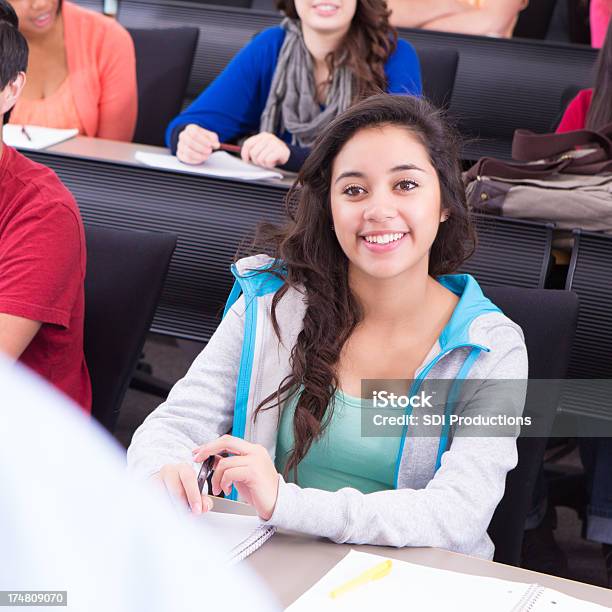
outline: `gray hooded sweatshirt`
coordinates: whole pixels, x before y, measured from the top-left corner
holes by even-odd
[[[397,458],[395,489],[366,494],[349,487],[333,492],[299,486],[280,478],[275,510],[267,523],[344,543],[436,547],[489,559],[495,550],[486,530],[504,492],[506,475],[517,463],[516,436],[462,436],[453,431],[443,449],[438,437],[412,436],[405,430]],[[260,402],[274,392],[290,371],[289,356],[302,328],[306,304],[305,293],[292,289],[279,301],[276,313],[281,332],[281,342],[274,332],[270,315],[272,296],[283,282],[269,273],[252,273],[271,264],[270,258],[260,255],[240,260],[231,268],[237,280],[231,295],[222,322],[184,377],[174,386],[167,400],[148,416],[135,433],[128,451],[128,468],[146,478],[168,463],[192,462],[192,449],[230,431],[235,435],[264,446],[274,461],[279,420],[279,408],[261,411],[255,421],[253,414]],[[527,381],[527,355],[522,331],[483,295],[476,281],[470,275],[447,275],[437,279],[460,298],[451,319],[416,374],[418,380],[441,379],[512,380]],[[466,414],[521,414],[524,406],[526,383],[517,394],[499,393],[495,385],[484,384],[462,410]]]

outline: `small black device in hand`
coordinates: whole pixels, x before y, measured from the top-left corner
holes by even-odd
[[[202,493],[205,484],[207,480],[213,469],[215,457],[215,455],[212,455],[203,461],[202,465],[198,474],[197,480],[198,486],[200,493]]]

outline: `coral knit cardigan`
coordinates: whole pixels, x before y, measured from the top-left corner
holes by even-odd
[[[64,37],[70,82],[76,108],[87,136],[126,141],[132,141],[137,117],[137,93],[135,52],[131,36],[120,24],[110,18],[65,1],[62,6],[62,14],[64,22]]]

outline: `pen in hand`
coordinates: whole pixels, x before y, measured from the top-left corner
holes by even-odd
[[[25,126],[26,125],[22,125],[21,128],[21,133],[26,137],[29,142],[32,142],[32,139]]]
[[[235,145],[223,143],[220,143],[219,148],[218,150],[225,151],[232,153],[235,153],[240,154],[241,150],[241,148],[239,145]]]

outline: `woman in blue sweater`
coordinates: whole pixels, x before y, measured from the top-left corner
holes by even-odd
[[[193,164],[203,163],[220,144],[254,134],[242,143],[242,159],[269,169],[276,166],[295,171],[299,170],[318,134],[330,121],[356,101],[377,92],[421,95],[420,67],[415,51],[409,43],[397,39],[397,33],[388,23],[389,14],[384,0],[279,0],[278,5],[287,17],[280,26],[266,29],[236,55],[226,68],[190,106],[169,124],[166,134],[167,144],[182,162]]]

